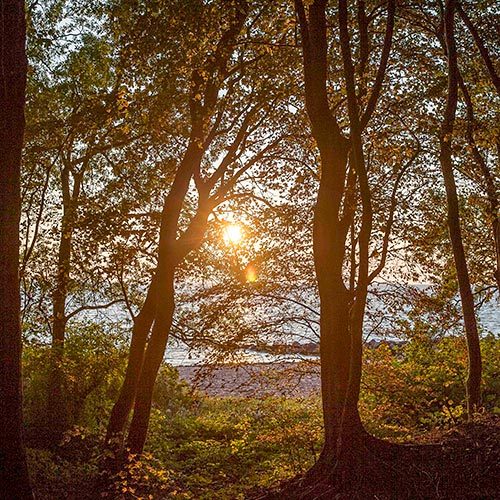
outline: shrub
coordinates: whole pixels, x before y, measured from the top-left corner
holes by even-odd
[[[459,422],[465,415],[465,382],[467,374],[467,353],[465,339],[461,336],[448,336],[436,341],[423,336],[417,336],[402,347],[394,348],[383,345],[376,349],[366,350],[361,401],[362,412],[368,428],[379,436],[405,439],[435,427],[442,427]],[[494,411],[499,405],[500,341],[490,334],[480,342],[483,353],[483,398],[486,411]]]
[[[192,407],[198,400],[197,396],[192,390],[187,382],[180,379],[178,371],[175,367],[164,364],[160,369],[156,380],[153,395],[153,399],[152,403],[155,408],[168,415],[175,415],[181,411],[185,411]]]
[[[63,390],[67,407],[70,427],[77,425],[96,429],[104,423],[108,412],[116,396],[123,374],[126,352],[122,345],[120,332],[114,335],[104,331],[101,326],[94,323],[73,323],[68,326],[63,365]],[[50,422],[45,422],[46,406],[51,353],[50,346],[43,344],[30,344],[23,350],[24,413],[28,439],[38,436]]]

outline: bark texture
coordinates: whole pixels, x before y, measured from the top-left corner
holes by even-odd
[[[19,255],[20,190],[20,172],[25,122],[24,113],[27,65],[25,50],[26,29],[24,9],[24,2],[17,0],[0,0],[0,7],[0,274],[0,458],[0,496],[7,498],[26,499],[33,498],[29,480],[23,438],[21,371],[21,361],[22,339],[20,321]]]

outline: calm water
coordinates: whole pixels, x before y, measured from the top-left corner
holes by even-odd
[[[190,350],[187,345],[173,339],[167,348],[165,359],[167,362],[175,366],[189,366],[209,362],[209,356],[207,356],[207,351],[197,350]],[[482,328],[485,333],[492,333],[500,337],[500,302],[496,299],[494,299],[483,305],[479,312],[478,319]],[[310,355],[295,354],[283,355],[277,355],[249,350],[243,350],[238,353],[237,357],[238,361],[253,363],[263,363],[281,361],[292,361],[308,359],[316,359],[318,356]],[[310,334],[309,341],[316,342],[318,338]],[[376,335],[371,335],[370,338],[381,339]],[[366,335],[371,334],[367,329]]]

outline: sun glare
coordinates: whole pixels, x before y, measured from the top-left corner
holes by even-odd
[[[230,224],[225,227],[223,237],[226,244],[230,244],[235,245],[239,244],[243,237],[243,232],[241,227],[237,224]]]
[[[252,283],[256,281],[257,281],[257,273],[255,268],[253,265],[249,264],[245,270],[245,276],[246,282]]]

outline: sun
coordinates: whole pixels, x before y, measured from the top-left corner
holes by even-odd
[[[224,228],[224,232],[223,237],[226,244],[237,245],[240,243],[243,238],[243,232],[241,226],[237,224],[233,223],[234,224],[229,224]]]

